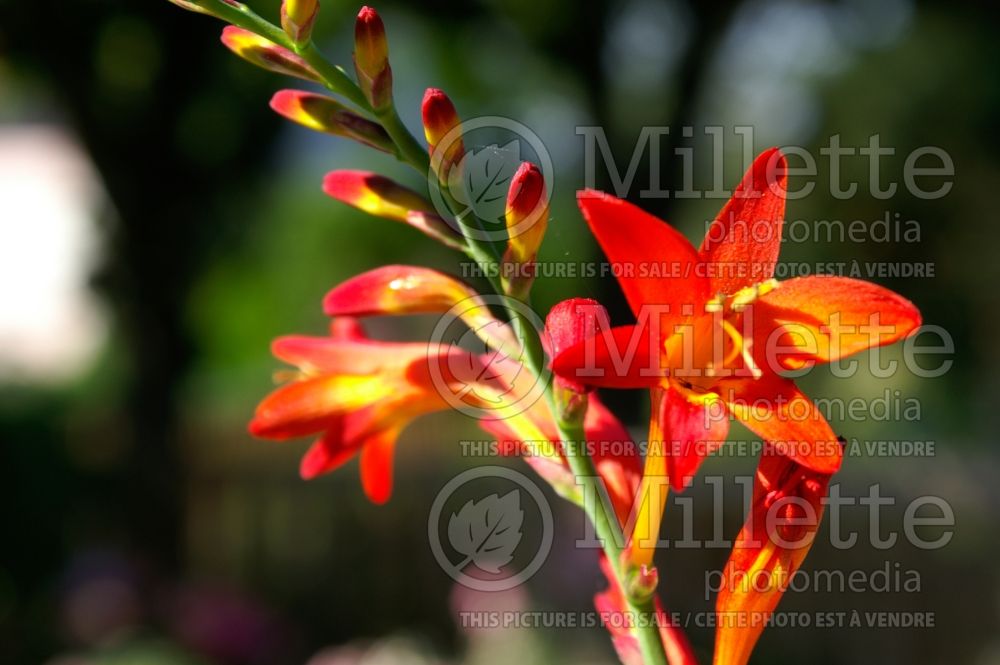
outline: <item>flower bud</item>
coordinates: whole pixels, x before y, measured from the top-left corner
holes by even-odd
[[[209,8],[204,6],[204,0],[167,0],[170,2],[184,9],[195,12],[214,16],[218,15]],[[241,8],[243,5],[235,0],[221,0],[225,3],[235,8]]]
[[[635,603],[641,604],[649,601],[655,594],[659,581],[657,567],[645,564],[634,565],[626,563],[624,589],[627,597]]]
[[[503,258],[505,277],[505,289],[514,296],[526,294],[534,278],[534,264],[539,247],[546,231],[549,212],[549,201],[543,176],[539,168],[533,164],[524,162],[512,178],[508,195],[505,218],[508,235],[508,246]]]
[[[323,186],[324,192],[333,198],[373,215],[407,223],[448,246],[462,249],[463,241],[457,231],[435,213],[432,204],[419,194],[383,176],[371,172],[350,170],[340,170],[328,173],[324,179]]]
[[[572,298],[556,304],[547,315],[545,323],[545,334],[550,356],[554,358],[567,349],[596,335],[601,329],[609,327],[609,321],[606,309],[595,300],[583,298]],[[586,395],[592,388],[558,375],[554,377],[554,400],[560,421],[569,422],[582,418],[587,406]]]
[[[461,122],[454,105],[448,96],[440,89],[430,88],[425,91],[421,109],[425,136],[429,145],[432,169],[442,182],[448,182],[448,175],[456,160],[461,158],[464,152],[460,126]]]
[[[358,115],[334,99],[318,94],[295,90],[281,90],[274,95],[270,103],[272,109],[286,118],[313,130],[353,139],[382,151],[392,153],[395,147],[385,130],[379,125]]]
[[[281,24],[283,29],[296,44],[304,44],[309,42],[312,30],[319,8],[318,0],[283,0],[281,8]]]
[[[234,26],[228,26],[222,31],[221,42],[234,53],[245,60],[259,67],[281,74],[316,82],[320,82],[320,77],[304,60],[290,51],[250,31]]]
[[[374,109],[378,111],[389,107],[392,102],[392,76],[388,58],[388,48],[384,24],[378,14],[373,8],[366,6],[360,10],[356,20],[354,60],[357,77],[362,90]]]

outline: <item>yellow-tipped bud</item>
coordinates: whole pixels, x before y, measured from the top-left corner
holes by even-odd
[[[319,8],[319,0],[283,0],[281,8],[281,25],[285,32],[298,44],[307,43],[310,39],[312,30]]]
[[[549,213],[549,200],[543,175],[538,167],[525,161],[512,178],[508,195],[505,218],[508,235],[508,246],[504,256],[505,288],[513,295],[524,295],[534,278],[534,264],[538,250],[546,231]]]
[[[422,118],[426,139],[429,145],[432,168],[442,182],[448,182],[448,174],[452,166],[465,154],[460,128],[460,120],[453,102],[442,90],[435,88],[428,88],[425,93],[421,108]]]

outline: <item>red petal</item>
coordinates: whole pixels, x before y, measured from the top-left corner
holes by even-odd
[[[622,326],[609,329],[604,328],[594,336],[568,348],[553,359],[552,368],[554,373],[570,381],[586,385],[622,388],[648,387],[658,384],[666,374],[666,369],[660,367],[661,355],[646,326]]]
[[[639,318],[643,305],[669,306],[665,320],[668,324],[682,321],[690,312],[700,311],[710,292],[708,280],[698,273],[698,254],[687,239],[669,225],[630,203],[606,194],[587,190],[578,193],[578,202],[584,217],[611,264],[634,314]]]
[[[867,281],[835,276],[810,276],[786,280],[753,304],[755,338],[755,354],[772,369],[797,369],[816,362],[829,362],[869,348],[893,343],[913,332],[921,323],[920,313],[910,301],[887,289]]]
[[[276,339],[272,344],[272,352],[277,358],[296,366],[306,373],[323,373],[353,375],[365,375],[383,371],[393,367],[399,367],[423,358],[428,354],[428,345],[419,343],[399,343],[335,338],[331,337],[287,336]],[[344,325],[345,334],[352,334],[349,329],[355,326]]]
[[[374,504],[385,504],[391,496],[393,480],[393,462],[395,443],[399,433],[399,428],[391,428],[374,435],[364,442],[361,450],[360,463],[360,471],[363,489],[366,495]]]
[[[704,458],[718,450],[724,443],[729,430],[728,414],[722,404],[694,403],[676,389],[669,389],[661,402],[660,419],[660,429],[665,439],[662,444],[667,455],[667,473],[672,488],[680,492],[690,482]]]
[[[721,382],[721,396],[731,413],[753,432],[776,447],[777,451],[804,466],[819,473],[832,474],[840,467],[842,460],[842,448],[826,419],[811,400],[801,392],[791,380],[774,375],[765,374],[761,379],[728,380]]]
[[[357,451],[357,446],[346,446],[339,432],[340,427],[334,427],[328,431],[310,447],[300,462],[300,476],[305,480],[309,480],[335,469],[342,465],[352,458]]]
[[[785,196],[787,175],[785,159],[777,148],[771,148],[758,156],[746,173],[744,178],[711,225],[703,241],[699,254],[707,266],[705,274],[710,278],[712,292],[731,294],[741,289],[771,278],[779,254],[785,206]]]

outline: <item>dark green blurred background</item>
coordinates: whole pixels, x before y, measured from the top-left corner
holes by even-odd
[[[427,544],[426,519],[435,492],[458,470],[484,461],[459,457],[457,440],[480,436],[460,415],[429,418],[407,432],[399,449],[396,496],[385,508],[369,505],[360,491],[355,466],[306,484],[296,475],[303,444],[252,441],[244,429],[256,401],[272,387],[269,341],[278,334],[324,332],[320,300],[329,287],[355,273],[386,263],[418,263],[454,270],[456,258],[411,230],[354,212],[322,195],[320,178],[330,168],[370,168],[420,184],[390,159],[280,121],[266,106],[271,92],[289,83],[241,62],[217,42],[221,24],[157,0],[0,1],[0,590],[0,663],[12,665],[382,663],[611,663],[615,659],[603,630],[463,631],[454,622],[457,609],[473,606],[585,611],[601,584],[592,552],[576,550],[577,512],[553,498],[558,528],[550,561],[528,585],[498,598],[468,597],[435,565]],[[878,279],[918,303],[926,322],[944,326],[955,341],[954,367],[940,378],[858,376],[844,381],[816,371],[803,382],[814,396],[879,397],[887,388],[921,401],[921,420],[833,422],[847,438],[934,440],[936,455],[928,458],[849,457],[838,480],[857,497],[875,482],[896,501],[887,523],[897,526],[908,500],[928,493],[946,498],[957,514],[954,540],[929,553],[904,544],[883,552],[865,544],[845,552],[817,543],[807,567],[870,570],[896,564],[921,575],[920,593],[791,593],[781,608],[806,611],[890,610],[935,613],[934,629],[773,629],[764,635],[754,663],[1000,663],[1000,577],[996,554],[1000,459],[994,447],[1000,388],[997,191],[1000,184],[1000,25],[988,2],[740,2],[512,0],[458,3],[436,1],[377,5],[388,27],[397,98],[406,123],[418,130],[418,100],[427,85],[447,89],[465,117],[492,113],[521,120],[541,136],[556,163],[553,216],[542,260],[588,261],[600,257],[572,202],[583,180],[581,124],[604,126],[622,170],[643,125],[697,127],[693,142],[672,131],[663,147],[663,182],[671,190],[682,181],[669,149],[682,144],[710,152],[703,125],[727,127],[726,184],[732,187],[744,167],[731,127],[754,126],[756,148],[795,143],[816,152],[833,133],[855,148],[876,134],[897,152],[882,165],[898,181],[906,154],[921,145],[941,146],[955,161],[954,189],[936,201],[900,193],[885,202],[868,194],[865,162],[845,160],[844,178],[861,183],[857,197],[838,201],[822,186],[787,210],[794,219],[877,220],[889,212],[919,222],[920,242],[787,242],[782,258],[796,262],[851,261],[934,264],[934,278]],[[724,563],[724,550],[669,550],[660,553],[664,598],[672,611],[704,611],[703,573]],[[316,38],[336,62],[349,63],[354,4],[324,0]],[[541,309],[572,295],[596,296],[624,317],[621,295],[611,280],[552,279],[538,286]],[[720,201],[639,200],[695,240]],[[638,432],[645,407],[642,394],[618,393],[607,397]],[[750,474],[753,460],[719,458],[706,463],[706,473]],[[379,321],[378,333],[400,337],[418,335],[428,322]],[[712,631],[693,628],[690,638],[707,663]],[[737,504],[727,504],[726,529],[732,535],[743,520]],[[854,528],[868,527],[864,508],[845,515]],[[277,17],[277,2],[250,3],[263,16]],[[712,492],[700,481],[690,492],[697,504]],[[710,533],[710,512],[702,511],[695,531]],[[711,172],[703,167],[694,177],[707,188]],[[674,510],[667,533],[681,528]],[[635,182],[646,183],[644,159]]]

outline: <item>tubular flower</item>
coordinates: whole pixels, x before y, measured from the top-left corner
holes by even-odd
[[[745,665],[757,640],[811,546],[823,512],[821,499],[826,495],[830,474],[817,473],[766,448],[760,460],[756,475],[750,514],[736,541],[733,551],[723,571],[716,607],[716,643],[713,664],[718,665]]]
[[[519,344],[508,326],[495,318],[481,296],[470,287],[454,278],[434,270],[415,266],[389,265],[368,271],[343,282],[328,293],[324,300],[324,312],[331,317],[348,316],[399,315],[453,312],[491,348],[514,353]]]
[[[814,404],[780,371],[833,360],[906,337],[920,325],[920,316],[913,304],[887,289],[855,279],[817,276],[778,282],[772,278],[780,246],[785,203],[785,162],[778,149],[773,148],[759,155],[714,221],[698,251],[676,230],[631,204],[605,194],[584,190],[578,197],[582,213],[612,265],[638,324],[609,329],[561,353],[552,364],[556,374],[594,386],[651,388],[652,408],[645,476],[650,484],[668,477],[670,485],[679,490],[696,471],[702,459],[724,443],[730,414],[763,439],[780,445],[781,452],[811,471],[829,474],[838,470],[843,453],[831,428]],[[649,563],[653,550],[640,544],[656,538],[662,506],[650,505],[636,527],[648,530],[647,538],[633,538],[638,563]]]
[[[461,395],[467,400],[507,394],[511,389],[499,372],[483,372],[483,364],[490,360],[453,347],[415,343],[382,342],[368,339],[354,318],[335,319],[329,337],[290,336],[277,339],[271,348],[275,356],[298,368],[286,375],[291,379],[265,398],[258,407],[248,430],[257,437],[280,440],[319,434],[319,438],[306,453],[299,470],[306,480],[335,469],[359,453],[363,489],[372,502],[385,503],[391,494],[393,449],[400,433],[410,422],[422,415],[448,409],[455,395]]]

